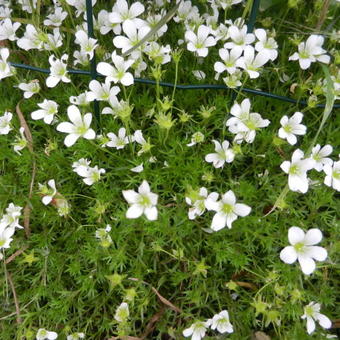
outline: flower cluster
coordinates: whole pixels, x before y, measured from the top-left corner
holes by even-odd
[[[21,217],[21,213],[22,207],[16,206],[11,202],[5,210],[7,212],[1,216],[0,223],[0,249],[6,249],[10,248],[10,244],[13,240],[12,236],[13,236],[16,229],[20,229],[24,228],[19,224],[19,218]],[[3,254],[0,254],[1,259],[3,256]]]
[[[251,208],[243,203],[236,203],[236,198],[234,192],[231,190],[222,195],[220,201],[218,192],[211,192],[209,195],[206,187],[200,188],[198,193],[193,191],[186,197],[186,201],[191,207],[188,214],[189,219],[194,219],[198,216],[201,216],[207,208],[208,211],[216,211],[210,227],[212,231],[218,231],[226,227],[231,228],[233,223],[239,216],[242,217],[249,215]]]
[[[192,340],[199,340],[205,337],[206,332],[209,328],[213,330],[217,330],[220,334],[229,333],[233,333],[233,327],[231,323],[230,324],[229,314],[227,310],[223,310],[219,313],[214,315],[212,319],[209,319],[205,321],[198,321],[194,322],[191,326],[183,331],[183,335],[186,337],[191,337]]]
[[[79,176],[83,177],[83,182],[89,186],[99,181],[101,177],[101,174],[105,174],[106,170],[102,168],[98,168],[98,166],[90,167],[91,162],[86,159],[82,158],[72,164],[73,171],[76,172]]]

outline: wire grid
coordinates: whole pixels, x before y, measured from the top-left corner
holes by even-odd
[[[308,106],[307,102],[303,100],[298,100],[268,92],[242,87],[237,91],[253,94],[303,106]],[[183,85],[166,82],[159,82],[159,86],[174,88],[182,90],[215,89],[213,90],[225,90],[230,88],[225,85],[211,84],[197,84]],[[82,75],[90,76],[93,80],[104,76],[96,72],[97,65],[95,51],[94,55],[90,62],[90,70],[86,71],[87,70],[67,69],[68,73]],[[94,32],[92,2],[92,0],[86,0],[86,10],[88,34],[90,38],[95,38]],[[252,32],[255,24],[259,9],[260,0],[253,0],[249,17],[247,24],[248,32]],[[51,70],[24,64],[14,63],[10,63],[13,67],[49,74]],[[149,85],[156,85],[156,81],[142,78],[134,78],[135,83],[139,83]],[[99,126],[100,126],[100,120],[99,105],[97,101],[94,101],[93,106],[93,110]],[[317,104],[316,107],[320,108],[324,108],[326,104]],[[332,108],[340,108],[340,104],[334,104]],[[235,97],[236,93],[234,90],[233,94],[233,98]]]

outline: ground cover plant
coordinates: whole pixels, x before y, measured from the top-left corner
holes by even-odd
[[[340,81],[339,28],[340,1],[261,0],[255,23],[252,10],[259,2],[248,0],[171,1],[161,0],[139,2],[92,0],[94,33],[88,25],[91,17],[84,0],[1,0],[0,5],[0,92],[0,210],[1,288],[0,339],[194,339],[320,339],[337,338],[339,311],[339,204],[336,198],[340,189],[339,112]],[[218,84],[221,89],[164,86],[163,82],[175,84]],[[45,72],[13,67],[19,63],[49,70]],[[290,102],[266,96],[260,91],[294,99]]]

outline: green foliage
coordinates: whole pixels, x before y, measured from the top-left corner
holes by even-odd
[[[270,126],[258,133],[253,144],[241,144],[234,162],[218,170],[204,161],[204,155],[214,151],[212,140],[232,140],[233,136],[224,127],[233,103],[231,91],[196,90],[176,91],[173,99],[172,90],[135,84],[125,89],[133,110],[128,120],[115,119],[110,115],[102,116],[97,132],[117,131],[124,123],[132,132],[140,128],[152,146],[148,152],[137,157],[138,145],[131,145],[122,150],[102,148],[97,140],[93,142],[80,139],[71,149],[63,145],[64,135],[56,132],[55,127],[30,119],[30,114],[43,99],[36,97],[22,101],[20,107],[33,134],[34,156],[37,166],[32,199],[27,199],[32,176],[32,156],[27,148],[19,155],[12,151],[13,134],[0,137],[0,207],[2,212],[10,201],[23,207],[28,203],[31,207],[30,220],[31,236],[26,238],[23,231],[17,231],[6,258],[24,246],[29,248],[7,265],[15,286],[23,322],[17,325],[13,295],[3,268],[0,277],[2,306],[0,328],[1,340],[18,339],[34,339],[38,328],[54,329],[62,340],[72,332],[84,332],[87,339],[105,339],[117,334],[141,336],[155,313],[166,307],[149,339],[182,338],[182,330],[198,319],[206,319],[223,309],[228,309],[235,332],[227,337],[236,340],[249,339],[253,331],[262,330],[275,339],[306,339],[305,322],[300,319],[305,305],[312,301],[322,303],[324,313],[334,319],[340,317],[336,299],[339,295],[339,272],[336,263],[340,247],[339,232],[339,204],[332,189],[322,185],[323,174],[314,173],[313,178],[317,181],[305,195],[289,192],[280,208],[266,216],[286,184],[287,178],[280,168],[281,161],[289,159],[294,147],[276,138],[282,114],[291,114],[300,109],[294,105],[251,95],[252,109],[271,121]],[[295,47],[286,35],[284,22],[278,19],[277,39],[280,47],[279,60],[275,66],[267,66],[259,79],[248,81],[247,86],[307,99],[313,83],[324,76],[321,68],[314,64],[310,73],[298,74],[296,65],[287,62]],[[213,213],[208,212],[194,220],[188,220],[188,205],[184,202],[188,188],[197,189],[203,186],[220,194],[232,189],[240,201],[252,207],[252,214],[234,222],[233,226],[212,234],[203,231],[210,226]],[[325,236],[322,245],[328,250],[329,256],[310,277],[304,276],[297,264],[287,266],[279,258],[279,252],[287,243],[287,231],[293,225],[303,229],[320,228]],[[135,220],[126,219],[127,204],[121,190],[136,189],[143,179],[148,179],[152,191],[159,195],[159,220],[152,222],[143,217]],[[69,97],[87,89],[88,79],[72,75],[74,87],[63,84],[48,90],[43,85],[42,94],[60,105],[58,120],[65,121]],[[72,207],[68,216],[60,217],[53,205],[42,205],[38,184],[54,178],[58,189]],[[289,14],[292,21],[304,23],[309,12],[307,1],[297,8],[292,1],[290,10],[278,5],[279,1],[266,1],[258,21]],[[101,180],[91,186],[86,186],[70,165],[81,158],[87,158],[107,171]],[[322,121],[322,109],[307,107],[303,111],[308,133],[299,140],[301,150],[307,150]],[[0,113],[9,110],[13,112],[22,95],[21,91],[13,87],[15,80],[9,78],[0,82]],[[339,145],[340,116],[334,112],[318,136],[317,143]],[[179,62],[178,83],[196,83],[192,54],[185,50]],[[130,318],[123,328],[114,318],[116,309],[123,300],[129,302]],[[207,73],[207,82],[215,82],[211,60],[218,60],[217,50],[212,50],[209,59],[204,59],[200,69]],[[111,224],[112,244],[105,248],[95,236],[95,231]],[[168,23],[171,34],[162,41],[175,44],[184,33],[173,23]],[[34,66],[48,67],[47,54],[39,56],[30,51],[28,58]],[[162,81],[175,81],[175,63],[162,68]],[[45,83],[45,75],[18,70],[17,77],[22,81],[36,78]],[[204,141],[192,147],[185,146],[197,130],[205,136]],[[178,313],[164,305],[155,293],[152,287],[183,312]],[[144,171],[138,174],[129,170],[144,162]],[[113,46],[100,36],[99,43],[110,51]],[[16,132],[21,126],[16,116],[12,122]],[[307,18],[307,24],[317,20],[317,12]],[[289,94],[289,86],[297,84],[295,94]],[[324,339],[320,331],[316,331],[313,339]],[[284,83],[279,80],[286,73],[290,78]],[[240,92],[236,98],[239,102],[246,96]],[[222,339],[226,336],[211,336],[206,339]],[[158,158],[154,164],[148,161],[151,156]],[[67,27],[72,28],[71,18],[67,18]],[[107,3],[100,0],[98,9]]]

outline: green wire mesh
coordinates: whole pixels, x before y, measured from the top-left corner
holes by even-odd
[[[307,102],[303,100],[296,100],[288,97],[275,94],[267,92],[243,87],[233,92],[234,97],[237,91],[262,96],[298,105],[307,106]],[[159,86],[174,88],[181,90],[197,90],[202,89],[225,90],[230,88],[225,85],[208,84],[183,85],[166,82],[159,82]],[[85,75],[89,76],[93,79],[97,79],[97,77],[103,77],[103,75],[97,73],[96,68],[97,65],[95,53],[90,64],[90,70],[88,71],[82,70],[68,69],[68,73],[72,74]],[[255,24],[260,4],[260,0],[253,0],[248,22],[247,24],[248,32],[252,32]],[[88,33],[89,37],[94,38],[92,3],[92,0],[86,0],[86,9]],[[10,63],[13,67],[49,74],[50,70],[29,65],[16,63]],[[156,81],[139,78],[134,78],[135,83],[139,83],[149,85],[156,85]],[[97,119],[98,126],[100,126],[100,119],[99,106],[97,101],[94,101],[94,113]],[[324,108],[326,104],[317,104],[316,107],[320,108]],[[334,104],[333,108],[340,108],[340,104]]]

